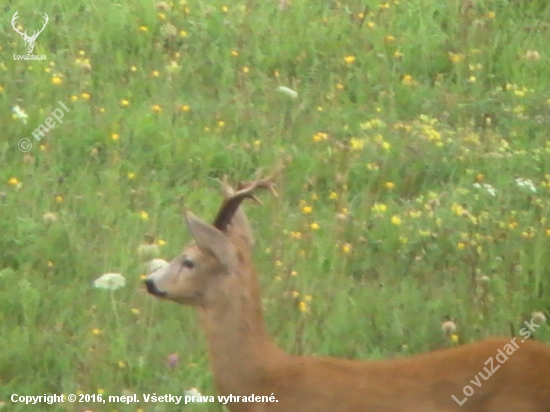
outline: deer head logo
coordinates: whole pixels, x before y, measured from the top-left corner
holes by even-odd
[[[39,34],[43,31],[47,24],[49,20],[48,14],[44,13],[45,22],[40,30],[34,30],[31,36],[28,35],[26,31],[24,32],[19,31],[16,25],[16,20],[18,16],[18,12],[17,10],[13,16],[11,23],[14,29],[17,33],[21,35],[26,44],[27,54],[31,54],[34,48],[36,40]]]

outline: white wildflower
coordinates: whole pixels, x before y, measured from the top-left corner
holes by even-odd
[[[144,258],[144,260],[149,258],[149,259],[157,257],[160,253],[160,249],[158,245],[154,243],[143,243],[138,246],[137,251],[138,255],[143,258]]]
[[[94,281],[94,287],[102,289],[114,291],[126,285],[126,281],[125,277],[118,273],[108,273],[104,274]]]
[[[57,221],[57,217],[56,214],[49,212],[45,212],[42,217],[44,222],[47,223],[51,223]]]
[[[540,325],[546,323],[547,319],[545,314],[541,311],[533,311],[532,314],[532,320],[534,324]]]
[[[203,395],[199,392],[197,388],[193,387],[184,392],[184,396],[188,397],[192,397],[190,402],[208,402],[208,397]]]
[[[283,86],[278,86],[277,90],[285,94],[291,98],[294,99],[298,97],[298,93],[295,91],[287,87]]]
[[[448,320],[449,321],[445,321],[441,326],[442,331],[447,335],[450,335],[456,333],[457,328],[456,324],[452,321]]]
[[[20,120],[24,123],[22,124],[27,124],[28,115],[27,115],[23,109],[21,109],[19,105],[17,105],[12,108],[13,118],[19,120]]]
[[[486,275],[483,275],[476,279],[481,283],[485,283],[490,282],[491,278],[490,277]]]
[[[165,67],[166,72],[172,74],[177,73],[181,71],[181,66],[178,65],[176,61],[171,61],[170,64]]]
[[[146,272],[149,274],[163,268],[169,264],[168,262],[163,259],[152,259],[146,263]]]
[[[193,387],[185,391],[185,396],[192,396],[196,397],[201,396],[201,395],[197,388],[195,387]]]
[[[537,190],[535,186],[531,180],[529,179],[520,178],[516,178],[515,181],[519,187],[525,187],[532,192],[536,194]]]
[[[492,196],[496,196],[497,191],[492,185],[488,184],[473,183],[473,187],[480,189],[482,188],[482,189],[486,190],[488,194]]]

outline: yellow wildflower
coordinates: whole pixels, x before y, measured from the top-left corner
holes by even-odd
[[[302,236],[301,232],[299,232],[291,231],[290,234],[293,239],[300,239]]]
[[[364,140],[355,138],[351,138],[350,141],[350,145],[352,150],[362,150],[365,144]]]
[[[322,132],[317,132],[319,133],[315,133],[312,139],[313,139],[314,142],[319,142],[323,140],[327,140],[328,139],[328,135],[327,134]]]
[[[345,63],[349,65],[353,64],[355,62],[356,58],[355,56],[349,55],[343,58]]]
[[[448,55],[451,62],[455,63],[455,64],[460,62],[464,59],[465,55],[464,54],[456,53],[449,52]]]
[[[400,217],[397,215],[393,215],[391,218],[391,222],[392,224],[397,226],[401,225],[402,222]]]
[[[414,81],[412,76],[408,74],[407,74],[403,76],[402,80],[402,84],[409,86],[413,85]]]

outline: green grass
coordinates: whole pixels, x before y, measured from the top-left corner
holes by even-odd
[[[264,206],[245,204],[258,242],[255,251],[269,328],[278,343],[289,352],[369,359],[402,356],[455,344],[443,335],[440,324],[449,316],[458,326],[458,344],[493,335],[511,336],[511,324],[517,334],[524,315],[550,308],[550,145],[547,138],[550,124],[549,7],[542,1],[491,0],[467,7],[468,2],[425,0],[377,2],[295,1],[283,11],[277,1],[255,2],[190,1],[156,8],[150,1],[77,3],[59,0],[48,5],[29,0],[3,7],[0,79],[2,137],[0,143],[0,403],[13,412],[47,408],[11,403],[10,394],[133,393],[180,394],[192,386],[209,395],[214,395],[204,339],[193,310],[150,298],[141,286],[145,257],[136,252],[147,236],[161,243],[159,257],[174,258],[189,239],[180,214],[185,206],[207,220],[213,217],[222,197],[217,179],[228,173],[232,181],[249,180],[258,168],[269,170],[282,158],[287,162],[277,199],[262,194]],[[12,54],[24,54],[24,42],[8,24],[17,9],[24,28],[40,27],[42,11],[51,17],[48,25],[37,41],[34,54],[47,54],[47,61],[13,61]],[[183,408],[169,404],[64,404],[49,407],[53,411],[171,411]],[[69,108],[61,123],[38,143],[31,134],[61,102]],[[118,272],[127,277],[127,286],[113,293],[93,288],[93,281],[105,272]],[[28,137],[34,146],[25,154],[18,149],[18,140]],[[26,124],[10,112],[18,104],[29,116]],[[299,92],[296,100],[276,90],[283,85]],[[179,366],[168,368],[165,358],[178,352]],[[515,178],[531,179],[535,190],[517,185]],[[191,405],[188,410],[219,410],[216,405]],[[544,325],[536,338],[550,342],[550,332]],[[475,182],[494,186],[495,195],[474,186]]]

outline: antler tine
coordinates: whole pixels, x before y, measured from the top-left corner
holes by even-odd
[[[258,188],[266,189],[270,191],[275,197],[278,197],[278,194],[275,188],[275,184],[273,180],[275,176],[275,173],[265,178],[253,181],[245,182],[241,182],[239,185],[239,191],[249,190],[252,191]],[[251,196],[254,200],[263,205],[263,204],[256,196],[252,194]]]
[[[229,198],[231,196],[235,193],[235,189],[229,184],[227,175],[224,175],[222,179],[221,180],[217,179],[221,182],[223,193],[225,198]]]
[[[243,189],[253,184],[254,188],[261,188],[269,190],[275,197],[278,197],[278,194],[275,188],[274,178],[284,169],[284,165],[281,161],[277,166],[272,174],[265,178],[261,179],[257,178],[256,180],[247,182],[241,182],[239,185],[239,189]],[[257,177],[260,173],[261,170],[256,173]],[[260,203],[262,202],[257,199]]]
[[[276,174],[275,173],[265,178],[259,179],[249,182],[241,182],[238,187],[238,191],[234,191],[227,183],[227,178],[226,176],[222,182],[226,198],[222,204],[214,221],[214,226],[223,232],[231,221],[241,202],[246,198],[250,198],[261,204],[263,203],[252,193],[258,188],[267,189],[271,191],[276,197],[278,195],[274,188],[274,184],[273,180]],[[228,190],[230,187],[231,191]]]

